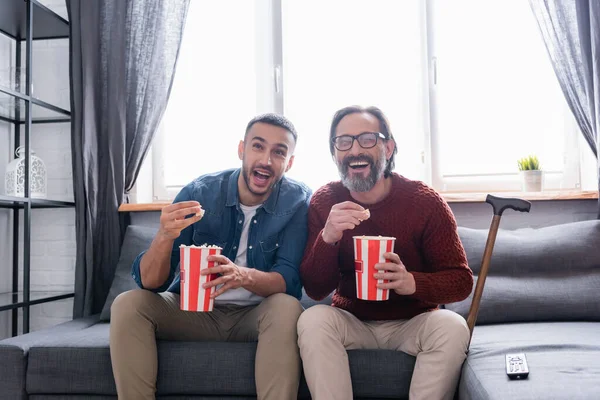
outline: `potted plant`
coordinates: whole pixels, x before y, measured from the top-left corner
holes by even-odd
[[[542,191],[543,175],[543,171],[541,170],[539,161],[536,156],[531,155],[520,159],[517,161],[519,170],[521,173],[523,181],[523,190],[527,192],[537,192]]]

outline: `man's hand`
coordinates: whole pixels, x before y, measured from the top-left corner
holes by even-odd
[[[204,284],[202,287],[206,289],[214,286],[223,285],[220,289],[216,290],[211,296],[211,298],[215,298],[230,289],[235,289],[244,286],[248,280],[249,268],[237,266],[226,257],[221,255],[212,255],[207,257],[207,261],[218,263],[219,265],[201,271],[201,275],[222,274],[220,277]]]
[[[182,230],[201,219],[204,213],[200,205],[197,201],[185,201],[172,204],[163,208],[160,217],[160,226],[156,235],[149,249],[143,256],[140,262],[140,277],[143,287],[149,289],[154,289],[158,288],[165,283],[169,276],[170,266],[170,260],[174,240],[180,236]],[[185,219],[186,215],[193,215],[193,217]]]
[[[357,204],[349,201],[346,201],[335,205],[332,207],[325,225],[322,235],[324,241],[329,244],[333,244],[339,241],[342,237],[345,230],[352,230],[362,222],[370,217],[369,211]]]
[[[197,201],[185,201],[183,202],[175,203],[163,208],[160,217],[160,226],[158,231],[158,235],[173,240],[178,238],[182,230],[196,222],[197,222],[203,217],[204,213],[200,205]],[[185,219],[186,215],[194,215],[192,217]]]
[[[379,271],[373,275],[377,279],[381,279],[388,280],[388,283],[378,283],[376,288],[383,289],[392,289],[399,295],[411,295],[415,293],[416,287],[414,276],[408,272],[397,254],[389,252],[382,255],[388,262],[375,264],[374,268]]]

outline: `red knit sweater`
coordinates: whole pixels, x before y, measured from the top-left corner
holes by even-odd
[[[310,297],[317,300],[324,298],[337,288],[333,296],[333,305],[346,310],[363,320],[380,320],[407,319],[424,312],[436,309],[439,305],[463,300],[470,294],[473,284],[472,272],[468,266],[464,249],[458,235],[456,222],[453,214],[446,202],[432,189],[422,182],[409,180],[393,173],[391,192],[379,203],[361,206],[370,209],[370,218],[351,231],[345,231],[342,239],[335,246],[323,242],[321,234],[332,206],[343,201],[358,202],[351,198],[349,191],[339,182],[330,183],[314,193],[309,210],[309,235],[306,249],[300,269],[305,290]],[[386,301],[368,301],[356,299],[356,290],[353,242],[352,235],[391,236],[396,238],[394,252],[398,255],[408,271],[413,274],[417,289],[413,295],[401,296],[390,290],[390,298]]]

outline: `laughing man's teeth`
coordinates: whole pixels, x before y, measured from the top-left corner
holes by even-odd
[[[268,177],[267,178],[271,176],[269,174],[258,171],[254,171],[258,174],[264,177]]]
[[[354,162],[350,163],[351,164],[349,165],[353,167],[358,166],[367,166],[368,164],[369,163],[361,162]]]

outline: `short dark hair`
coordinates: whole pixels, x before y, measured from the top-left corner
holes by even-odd
[[[336,135],[336,129],[342,119],[348,115],[358,113],[367,113],[378,119],[380,132],[385,136],[386,140],[392,140],[394,143],[394,150],[389,160],[387,161],[384,173],[385,178],[389,177],[395,165],[395,156],[397,152],[397,148],[395,140],[391,131],[389,122],[386,116],[378,107],[372,106],[368,107],[354,106],[349,106],[339,110],[335,113],[331,124],[329,140],[329,146],[331,154],[334,155],[334,148],[333,139]]]
[[[246,139],[248,133],[254,124],[259,123],[263,123],[283,128],[284,129],[291,133],[294,139],[294,142],[297,142],[297,133],[295,128],[293,124],[285,117],[281,115],[273,113],[265,113],[267,114],[262,114],[255,117],[249,122],[246,128],[244,139]]]

